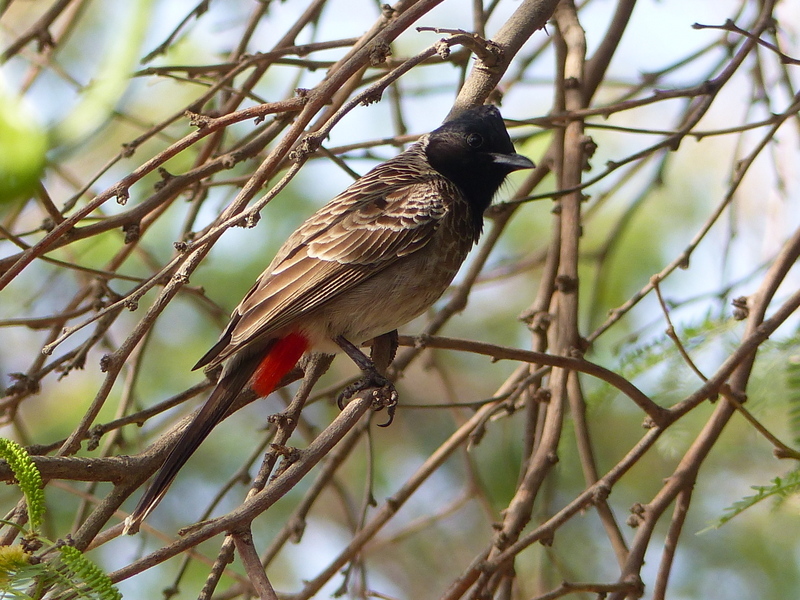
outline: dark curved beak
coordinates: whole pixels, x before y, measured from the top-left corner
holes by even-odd
[[[536,165],[531,160],[524,156],[516,153],[509,154],[491,153],[493,164],[504,166],[508,172],[524,169],[533,169]]]

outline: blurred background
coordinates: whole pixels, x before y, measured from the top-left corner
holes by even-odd
[[[369,0],[184,2],[156,0],[131,1],[0,1],[0,278],[0,377],[3,436],[30,447],[34,454],[53,455],[99,397],[103,405],[90,424],[111,424],[76,453],[80,457],[136,455],[199,405],[202,389],[170,410],[139,414],[204,381],[191,367],[216,339],[230,312],[296,225],[358,177],[443,121],[479,62],[460,45],[411,69],[385,90],[379,102],[354,106],[329,131],[318,150],[263,209],[255,227],[227,227],[197,269],[151,323],[144,318],[185,256],[175,248],[207,234],[287,133],[295,113],[284,112],[233,122],[173,153],[177,143],[198,130],[185,112],[217,117],[321,88],[360,37],[392,12]],[[518,151],[541,165],[539,181],[515,172],[487,216],[486,235],[454,284],[454,291],[400,333],[426,332],[525,349],[537,348],[527,314],[552,282],[545,266],[559,225],[559,139],[568,120],[584,119],[586,142],[594,151],[584,168],[579,272],[579,334],[588,340],[586,358],[631,380],[662,408],[690,397],[703,383],[666,331],[670,325],[650,281],[655,274],[676,335],[700,372],[710,378],[746,337],[747,310],[731,304],[776,282],[767,317],[793,297],[800,283],[796,266],[777,276],[769,269],[794,248],[800,217],[798,74],[800,17],[793,3],[587,0],[574,8],[586,42],[587,70],[613,44],[613,56],[586,100],[586,113],[565,117],[564,35],[557,22],[533,33],[510,60],[490,101],[499,102]],[[542,430],[541,396],[531,387],[483,421],[481,435],[459,445],[341,572],[325,579],[313,597],[440,598],[477,557],[489,552]],[[306,516],[302,538],[281,545],[266,571],[276,590],[301,596],[361,528],[443,443],[525,365],[431,347],[412,356],[401,347],[400,407],[391,428],[366,428]],[[787,599],[800,595],[800,556],[796,459],[776,460],[773,442],[737,412],[703,456],[665,589],[670,599]],[[101,541],[87,555],[113,577],[126,599],[198,597],[221,544],[220,535],[167,562],[113,575],[175,539],[178,529],[201,519],[211,503],[216,516],[238,507],[274,430],[266,421],[290,400],[298,384],[243,408],[219,427],[188,464],[141,534]],[[550,544],[534,543],[516,555],[512,574],[481,598],[596,597],[599,587],[619,583],[625,562],[613,549],[604,523],[615,522],[626,545],[635,541],[630,507],[651,502],[700,438],[719,405],[704,401],[670,425],[609,491],[610,522],[588,506],[558,526]],[[644,412],[600,378],[580,376],[590,440],[567,409],[557,444],[558,459],[537,491],[526,533],[552,517],[588,488],[577,441],[590,442],[600,477],[642,441]],[[492,39],[536,2],[445,0],[405,4],[429,7],[392,40],[386,62],[362,66],[307,129],[327,124],[334,110],[402,63],[452,34],[424,28],[462,29]],[[800,354],[795,310],[760,346],[744,405],[769,433],[791,448],[800,446]],[[47,480],[45,536],[52,540],[86,530],[88,518],[115,485],[79,480]],[[303,448],[338,415],[335,395],[357,369],[340,356],[317,386],[289,445]],[[273,544],[320,473],[318,468],[252,524],[258,550]],[[674,515],[671,506],[655,524],[640,570],[645,597],[653,597]],[[250,597],[246,574],[236,560],[220,579],[215,598]],[[264,200],[292,163],[285,159],[248,201]],[[0,489],[0,502],[9,516],[21,497],[18,488]],[[100,359],[122,349],[124,364],[111,379]],[[134,492],[102,528],[119,525],[141,492]],[[84,208],[76,226],[59,234],[57,225]],[[49,242],[28,264],[19,260],[42,239]],[[460,293],[469,300],[462,311],[451,310]],[[558,593],[562,580],[585,585]]]

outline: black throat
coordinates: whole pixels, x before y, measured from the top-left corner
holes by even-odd
[[[470,214],[470,220],[475,226],[477,231],[481,231],[483,223],[483,214],[490,204],[495,194],[503,182],[507,174],[506,170],[492,163],[487,155],[466,156],[457,152],[453,152],[453,148],[448,144],[443,144],[431,139],[425,149],[427,160],[433,168],[457,187],[467,201]]]

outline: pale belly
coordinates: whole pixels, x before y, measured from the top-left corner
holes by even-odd
[[[469,245],[462,244],[460,248],[450,245],[435,252],[420,252],[418,256],[409,256],[331,301],[304,319],[308,325],[305,329],[315,350],[322,352],[334,353],[341,350],[330,340],[341,335],[356,345],[398,328],[423,313],[445,292],[455,276],[469,249]]]

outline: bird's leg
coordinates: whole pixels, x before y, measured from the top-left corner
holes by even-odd
[[[399,337],[398,330],[395,329],[378,337],[373,340],[371,346],[371,356],[373,363],[380,364],[386,363],[387,367],[396,357],[397,351],[399,347]]]
[[[391,424],[397,403],[398,395],[394,386],[387,378],[380,374],[372,361],[358,348],[343,336],[339,336],[333,340],[356,364],[361,370],[364,375],[361,379],[345,388],[339,396],[337,401],[339,408],[343,409],[345,401],[358,392],[371,388],[376,388],[373,394],[374,403],[378,404],[378,409],[388,406],[389,420],[380,426],[384,427]]]

